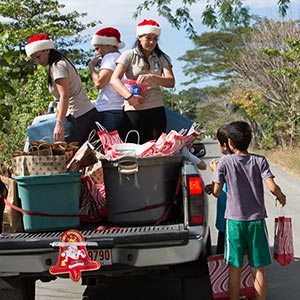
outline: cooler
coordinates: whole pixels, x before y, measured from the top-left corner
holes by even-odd
[[[175,156],[141,157],[128,156],[115,160],[102,160],[103,174],[106,194],[107,218],[109,222],[120,224],[129,224],[154,223],[162,217],[168,206],[174,198],[183,157],[180,155]]]
[[[18,194],[21,200],[21,206],[24,211],[23,214],[23,220],[24,230],[28,232],[34,232],[56,230],[61,230],[77,228],[79,225],[79,201],[81,189],[81,173],[62,173],[64,174],[33,176],[15,176],[14,179],[16,180],[18,189]]]

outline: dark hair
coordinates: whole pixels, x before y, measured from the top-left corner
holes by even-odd
[[[167,54],[160,49],[157,43],[153,51],[153,52],[157,54],[158,58],[159,57],[163,56],[168,62],[171,66],[171,62],[170,59]],[[134,48],[138,48],[138,49],[142,55],[142,57],[147,64],[148,66],[148,70],[150,67],[150,65],[148,60],[144,53],[143,49],[139,40],[140,39],[137,39],[134,45]]]
[[[54,49],[50,49],[49,56],[49,60],[48,60],[49,68],[52,64],[53,64],[61,60],[65,60],[70,63],[75,70],[77,72],[76,68],[72,62],[61,53],[58,51]],[[52,86],[52,80],[50,74],[50,67],[48,73],[48,84]]]
[[[232,141],[232,142],[236,149],[243,151],[247,150],[251,142],[252,138],[252,132],[250,127],[248,123],[243,121],[234,121],[229,124],[227,128],[227,132],[228,136]]]
[[[228,125],[226,124],[221,126],[220,126],[218,130],[216,135],[218,140],[221,145],[224,145],[225,143],[228,152],[231,154],[232,154],[232,152],[229,146],[228,141],[228,133],[227,135]]]

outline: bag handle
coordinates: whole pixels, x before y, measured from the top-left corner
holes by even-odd
[[[125,138],[125,143],[127,143],[127,140],[130,134],[131,133],[135,132],[137,135],[137,144],[140,144],[140,136],[138,131],[136,130],[132,130],[128,131],[128,132]]]
[[[108,131],[100,122],[96,121],[95,122],[95,123],[99,130],[102,131],[108,132]]]
[[[101,148],[103,148],[103,146],[100,138],[94,141],[92,141],[95,136],[97,136],[97,133],[95,129],[93,129],[90,133],[88,137],[88,142],[91,146],[92,150],[99,151],[100,151]]]
[[[41,155],[40,156],[40,152],[47,147],[50,153],[48,154],[51,156],[53,156],[53,150],[51,144],[50,144],[47,142],[38,142],[38,145],[31,145],[31,143],[29,147],[29,151],[28,155],[31,155],[30,151],[31,152],[33,152],[35,150],[37,151],[37,155],[40,160],[40,158],[42,156],[44,155]],[[40,148],[42,147],[46,147],[45,148]]]
[[[179,133],[177,134],[184,135],[187,133],[187,129],[183,128],[177,132]]]
[[[285,208],[282,206],[280,206],[279,209],[279,216],[285,216]],[[279,200],[275,199],[275,207],[277,207],[277,201]]]
[[[193,127],[195,131],[200,132],[202,128],[200,124],[196,122],[195,121],[192,125],[192,127]]]

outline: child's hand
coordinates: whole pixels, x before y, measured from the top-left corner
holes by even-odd
[[[213,159],[210,163],[210,168],[212,172],[216,172],[215,171],[217,168],[218,161],[215,159]]]
[[[282,206],[285,206],[286,204],[286,197],[282,192],[280,196],[275,199],[278,200]]]
[[[211,194],[212,194],[214,186],[214,182],[212,182],[212,183],[205,186],[205,189],[206,193],[210,195]]]

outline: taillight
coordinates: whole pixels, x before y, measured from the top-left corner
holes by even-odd
[[[188,177],[188,193],[190,212],[190,225],[199,225],[203,224],[204,220],[204,201],[203,186],[201,178],[198,176],[192,176]]]
[[[190,177],[188,183],[189,181],[189,194],[191,195],[198,194],[202,194],[203,192],[202,182],[201,181],[199,177]]]

